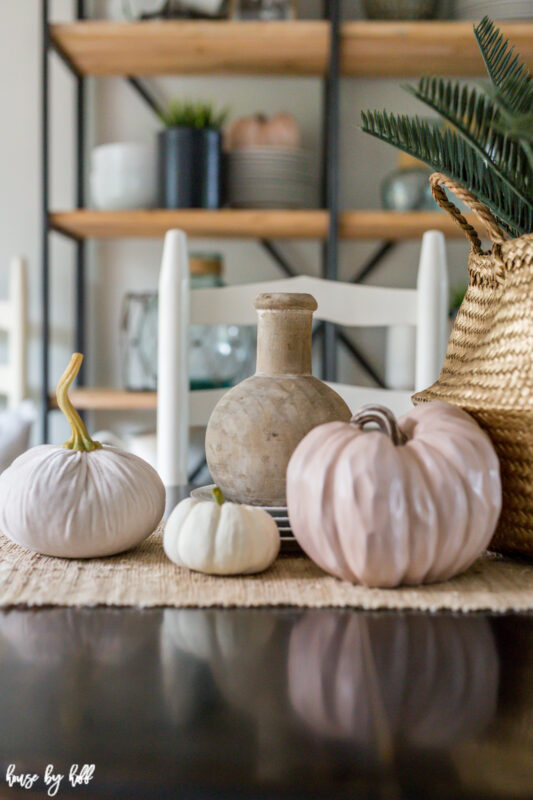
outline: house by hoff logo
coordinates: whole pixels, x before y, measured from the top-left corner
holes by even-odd
[[[42,777],[36,773],[31,773],[17,772],[16,768],[16,764],[10,764],[6,771],[6,781],[10,787],[18,787],[29,790],[38,788],[39,781],[42,781],[47,789],[47,795],[54,798],[58,793],[62,783],[65,778],[65,774],[54,770],[54,764],[48,764]],[[75,787],[89,784],[94,775],[95,769],[95,764],[86,764],[82,765],[72,764],[68,774],[68,782],[71,787]]]

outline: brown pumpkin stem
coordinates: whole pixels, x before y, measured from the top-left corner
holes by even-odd
[[[83,355],[79,353],[74,353],[65,371],[61,377],[57,385],[56,394],[58,405],[70,424],[72,431],[72,435],[61,447],[73,450],[89,452],[93,450],[102,448],[102,443],[93,440],[88,433],[84,423],[80,416],[72,404],[68,395],[69,388],[79,372],[83,359]]]
[[[408,441],[408,437],[401,430],[395,417],[391,410],[383,406],[370,404],[362,407],[350,420],[351,423],[362,429],[369,423],[373,423],[377,424],[381,432],[389,436],[395,446],[399,446],[403,445]]]

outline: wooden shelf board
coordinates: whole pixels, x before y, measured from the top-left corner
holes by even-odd
[[[405,22],[371,21],[350,21],[343,24],[341,42],[341,70],[344,75],[364,77],[418,76],[429,73],[459,76],[473,76],[485,74],[483,62],[473,32],[473,23],[466,21],[427,21]],[[533,23],[521,22],[497,22],[498,26],[514,45],[525,61],[533,67]]]
[[[192,237],[239,238],[324,239],[327,233],[328,215],[325,210],[271,210],[261,211],[222,209],[217,211],[191,210],[170,210],[98,211],[80,210],[55,212],[50,215],[50,224],[55,229],[77,238],[161,238],[170,228],[180,228]],[[383,239],[402,240],[417,239],[429,228],[440,230],[450,237],[461,238],[462,234],[459,228],[447,214],[437,211],[390,212],[379,210],[351,210],[340,214],[339,234],[342,239]]]
[[[283,74],[312,75],[323,74],[326,68],[328,47],[328,24],[323,21],[255,22],[223,21],[189,21],[170,20],[128,23],[101,21],[85,21],[50,26],[53,43],[74,65],[81,73],[93,75],[128,75],[199,74],[211,73],[228,74]]]
[[[447,237],[457,239],[465,238],[462,231],[449,215],[441,211],[418,211],[400,212],[377,210],[353,210],[342,212],[340,216],[339,231],[340,238],[346,240],[375,240],[379,239],[399,241],[419,239],[425,231],[432,229],[442,231]],[[471,224],[475,223],[474,215],[465,215]]]
[[[50,222],[53,228],[80,238],[161,237],[171,228],[180,228],[192,237],[277,238],[326,238],[328,216],[325,210],[251,210],[223,209],[213,211],[198,209],[171,210],[98,211],[84,210],[51,213]]]
[[[70,390],[69,396],[74,406],[80,410],[144,410],[157,409],[157,397],[155,392],[134,392],[114,388],[94,387],[81,387]],[[55,394],[49,397],[51,408],[58,408]]]
[[[301,20],[276,22],[202,21],[152,21],[128,23],[89,20],[51,25],[52,42],[82,74],[93,75],[231,74],[264,74],[323,75],[327,67],[329,40],[328,22],[316,20]],[[398,22],[357,20],[343,23],[341,29],[341,71],[343,75],[366,77],[416,76],[427,72],[467,76],[484,74],[484,67],[474,38],[471,21],[432,21]],[[533,23],[511,22],[499,25],[529,65],[533,67]]]

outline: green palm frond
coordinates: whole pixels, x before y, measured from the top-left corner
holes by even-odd
[[[523,149],[507,135],[505,123],[497,103],[474,87],[457,81],[452,81],[437,77],[423,76],[416,87],[407,85],[404,88],[450,123],[480,156],[488,161],[497,175],[520,200],[533,209],[533,170]]]
[[[521,202],[507,184],[492,170],[489,162],[483,157],[464,139],[454,131],[449,129],[441,130],[438,126],[418,117],[391,114],[387,112],[362,112],[362,130],[406,152],[423,161],[436,171],[444,173],[468,189],[483,203],[490,207],[500,224],[513,236],[533,230],[533,205]]]
[[[522,114],[530,112],[533,107],[533,80],[525,64],[489,17],[484,17],[482,21],[473,29],[490,78],[499,96],[509,110]]]
[[[483,203],[488,206],[502,227],[514,236],[533,231],[533,80],[525,65],[490,19],[484,18],[474,30],[491,82],[489,87],[471,87],[461,82],[430,76],[422,77],[416,86],[404,87],[427,107],[438,113],[451,127],[444,130],[436,124],[420,118],[375,111],[362,112],[362,130],[406,152],[453,179],[470,191]]]

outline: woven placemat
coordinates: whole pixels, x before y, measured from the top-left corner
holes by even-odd
[[[232,577],[212,577],[178,568],[167,559],[162,547],[161,529],[157,529],[140,547],[121,555],[92,560],[71,560],[45,557],[20,548],[0,533],[0,606],[28,605],[91,606],[96,605],[150,607],[159,606],[182,607],[242,606],[349,607],[367,609],[400,609],[469,611],[490,610],[498,612],[533,609],[533,565],[490,554],[481,557],[468,572],[448,582],[423,587],[382,590],[352,585],[329,576],[305,557],[280,557],[270,569],[260,575]]]

